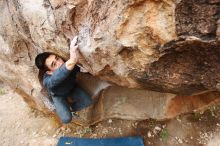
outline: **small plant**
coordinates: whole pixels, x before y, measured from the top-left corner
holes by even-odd
[[[1,88],[0,89],[0,95],[3,95],[7,93]]]
[[[157,122],[154,120],[150,119],[148,122],[148,126],[151,130],[152,129],[157,125]]]
[[[86,127],[83,129],[78,130],[73,134],[79,135],[79,137],[83,137],[84,135],[88,133],[92,133],[92,129],[90,127]]]
[[[193,115],[194,120],[199,120],[202,116],[202,114],[198,112],[194,112]]]
[[[210,114],[214,117],[216,116],[215,113],[216,107],[214,106],[210,106],[209,109]]]
[[[165,128],[161,130],[163,131],[160,132],[160,137],[162,140],[166,140],[169,136],[169,134],[168,129]]]

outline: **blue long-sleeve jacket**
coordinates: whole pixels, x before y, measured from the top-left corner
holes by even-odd
[[[63,65],[54,71],[52,75],[47,75],[49,74],[45,73],[43,79],[43,84],[47,89],[50,95],[54,97],[55,96],[59,96],[66,97],[70,96],[75,85],[76,75],[80,70],[81,69],[77,66],[75,66],[73,70],[68,70],[66,67],[65,62]]]

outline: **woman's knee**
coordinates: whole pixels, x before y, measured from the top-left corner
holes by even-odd
[[[72,120],[72,115],[70,114],[65,114],[67,115],[62,115],[64,116],[60,117],[62,122],[66,124],[71,122]]]

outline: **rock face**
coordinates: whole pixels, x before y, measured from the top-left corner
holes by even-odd
[[[80,85],[85,89],[91,94],[93,95],[98,93],[98,95],[93,97],[97,102],[88,108],[79,112],[80,117],[82,117],[87,120],[90,125],[96,124],[96,123],[104,120],[113,118],[131,120],[144,120],[150,118],[158,120],[161,120],[173,118],[181,114],[188,113],[194,111],[198,112],[202,112],[210,106],[220,102],[220,92],[214,91],[192,96],[182,96],[169,93],[162,93],[148,90],[144,89],[129,89],[125,87],[113,86],[109,86],[105,81],[101,81],[87,74],[79,74],[78,78]],[[89,79],[90,83],[87,83]]]
[[[217,0],[194,0],[190,1],[184,0],[173,1],[175,0],[158,1],[152,0],[148,1],[144,0],[122,0],[118,1],[112,0],[105,1],[99,0],[39,0],[35,1],[31,0],[0,0],[1,11],[0,28],[0,39],[1,47],[0,62],[1,66],[0,75],[1,80],[6,82],[20,94],[33,107],[38,109],[45,110],[41,99],[43,96],[40,92],[41,88],[37,76],[38,72],[34,64],[34,59],[37,54],[44,51],[53,51],[64,57],[68,58],[69,43],[73,36],[78,35],[81,55],[80,63],[93,75],[118,85],[133,88],[148,89],[161,92],[167,92],[182,95],[190,95],[204,92],[220,90],[220,21],[220,2]]]

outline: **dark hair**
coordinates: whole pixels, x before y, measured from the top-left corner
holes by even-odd
[[[35,64],[39,70],[43,71],[47,71],[48,69],[48,68],[45,64],[46,59],[51,55],[55,54],[51,52],[43,52],[45,53],[41,53],[36,56],[35,60]]]
[[[43,77],[46,71],[50,70],[49,69],[45,64],[46,59],[51,55],[56,55],[60,57],[63,61],[67,61],[62,57],[61,57],[55,53],[51,52],[45,52],[38,54],[35,59],[35,64],[39,70],[38,78],[40,82],[40,83],[43,87]]]
[[[49,70],[47,66],[45,64],[46,59],[51,55],[55,54],[51,52],[44,52],[39,54],[38,54],[35,59],[35,64],[39,70],[38,77],[40,84],[42,88],[40,92],[42,93],[40,94],[42,94],[50,100],[51,100],[51,97],[50,97],[48,92],[46,88],[44,87],[43,82],[43,77],[46,71]]]
[[[38,54],[35,59],[35,64],[39,70],[38,77],[40,84],[42,88],[40,92],[45,96],[49,98],[49,100],[52,100],[50,95],[49,94],[46,88],[44,87],[43,82],[43,77],[45,73],[45,72],[49,70],[47,66],[45,64],[46,59],[51,55],[55,55],[59,56],[55,53],[51,52],[45,52]],[[64,61],[66,60],[62,57],[60,58]]]

